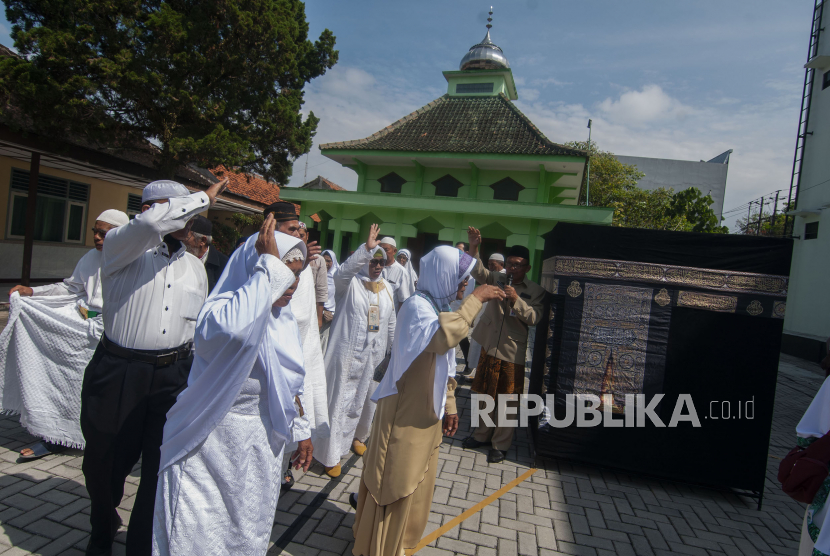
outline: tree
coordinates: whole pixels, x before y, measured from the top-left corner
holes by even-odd
[[[697,188],[692,187],[674,194],[670,204],[668,214],[674,217],[683,216],[688,223],[692,225],[691,231],[707,233],[728,233],[728,228],[718,225],[718,219],[711,207],[713,200],[710,195],[703,196]]]
[[[774,237],[786,237],[785,230],[786,213],[789,209],[789,204],[785,202],[783,208],[776,210],[773,215],[772,202],[764,208],[763,216],[759,216],[759,207],[756,206],[749,217],[744,217],[737,220],[736,226],[740,233],[747,235],[759,235],[759,220],[760,222],[760,235]],[[788,228],[792,228],[792,217],[789,222]]]
[[[580,205],[586,205],[586,195],[590,195],[590,205],[615,208],[613,226],[665,230],[705,232],[710,233],[728,233],[728,228],[717,225],[717,218],[710,205],[714,202],[710,195],[703,196],[697,188],[690,188],[677,193],[669,189],[644,190],[637,187],[638,181],[645,175],[634,166],[622,163],[610,152],[600,151],[594,142],[569,142],[567,146],[588,151],[590,157],[590,175],[584,177],[579,200]],[[590,194],[586,189],[590,179]]]
[[[193,162],[205,167],[225,165],[284,182],[291,173],[292,160],[308,151],[319,120],[311,113],[302,120],[303,86],[336,64],[335,36],[326,29],[314,44],[309,39],[303,3],[298,0],[63,0],[59,2],[32,2],[28,0],[4,0],[18,56],[0,59],[0,116],[7,124],[49,137],[80,138],[110,148],[147,152],[149,140],[156,147],[155,164],[164,176],[173,177],[177,167]]]

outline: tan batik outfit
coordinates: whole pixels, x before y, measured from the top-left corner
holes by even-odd
[[[364,468],[358,495],[358,506],[353,527],[355,543],[352,553],[356,556],[402,556],[405,549],[414,548],[422,537],[427,524],[435,484],[439,451],[443,439],[442,424],[433,407],[433,390],[437,354],[444,354],[467,336],[469,328],[481,307],[481,302],[471,295],[456,312],[439,313],[439,328],[424,351],[419,355],[397,383],[398,393],[379,400],[367,451],[363,456]],[[457,414],[454,391],[456,386],[455,378],[448,378],[445,414]]]
[[[507,300],[501,301],[495,300],[488,302],[479,323],[473,333],[473,338],[482,345],[482,351],[471,389],[474,393],[485,394],[495,397],[501,394],[517,394],[517,399],[506,403],[506,407],[519,407],[518,396],[524,392],[525,359],[528,337],[528,326],[534,326],[538,322],[546,292],[542,287],[525,277],[522,282],[513,284],[518,296],[512,308]],[[492,448],[506,452],[511,446],[515,427],[489,427],[480,422],[473,435],[478,442],[491,442]],[[477,283],[502,286],[509,280],[506,274],[499,272],[489,272],[477,256],[477,263],[470,274]],[[489,415],[494,424],[498,423],[498,401]],[[515,420],[516,416],[514,411],[509,418]]]

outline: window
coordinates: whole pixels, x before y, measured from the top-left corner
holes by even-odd
[[[475,93],[492,93],[494,89],[494,83],[491,82],[489,83],[458,84],[456,86],[456,94],[462,94],[466,93],[470,94]]]
[[[142,199],[141,195],[128,194],[128,199],[126,213],[131,219],[136,215],[141,213],[142,203]]]
[[[830,87],[830,71],[823,73],[822,86],[822,90],[827,88]]]
[[[458,189],[464,185],[464,184],[452,176],[448,174],[432,182],[435,187],[435,196],[454,197],[458,197]]]
[[[816,239],[818,235],[819,222],[818,221],[812,222],[805,224],[804,238],[805,240]]]
[[[407,181],[397,174],[393,172],[382,177],[378,180],[381,185],[381,192],[392,193],[401,193],[401,187]]]
[[[510,178],[505,178],[489,186],[494,190],[493,200],[505,200],[516,201],[518,200],[519,192],[525,188],[514,180]]]
[[[89,185],[39,173],[37,194],[34,239],[40,241],[83,243],[85,236],[85,226],[89,192]],[[11,238],[23,238],[25,233],[28,198],[29,172],[13,167],[11,179],[11,193],[7,235]]]

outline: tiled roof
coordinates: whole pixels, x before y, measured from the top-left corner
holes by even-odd
[[[325,184],[332,190],[342,191],[346,191],[346,189],[325,178],[322,178],[323,183]]]
[[[493,97],[452,97],[445,95],[365,139],[331,143],[320,145],[321,150],[335,149],[434,152],[587,156],[585,152],[551,142],[503,93]]]
[[[317,177],[299,187],[309,189],[326,189],[338,191],[346,191],[346,189],[323,177],[318,175]]]
[[[227,191],[234,194],[251,200],[266,206],[271,204],[280,200],[279,196],[280,186],[273,182],[268,181],[257,175],[230,171],[223,166],[219,166],[210,170],[211,173],[218,178],[229,177],[229,182]],[[300,205],[295,204],[296,211],[299,216],[300,213]]]

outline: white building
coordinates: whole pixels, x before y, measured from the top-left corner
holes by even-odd
[[[733,149],[730,149],[707,161],[693,161],[651,158],[636,156],[615,155],[616,159],[625,164],[636,166],[645,176],[638,181],[637,185],[640,189],[649,190],[664,188],[678,192],[694,187],[698,189],[702,195],[711,195],[713,202],[711,206],[720,223],[722,216],[729,161]]]
[[[826,353],[824,343],[830,336],[830,39],[822,29],[830,28],[830,7],[825,10],[820,0],[816,4],[811,34],[808,69],[805,79],[804,102],[799,129],[799,146],[803,146],[802,151],[797,150],[794,174],[796,209],[788,212],[795,219],[792,230],[794,246],[790,275],[790,289],[787,302],[782,352],[817,361]]]

